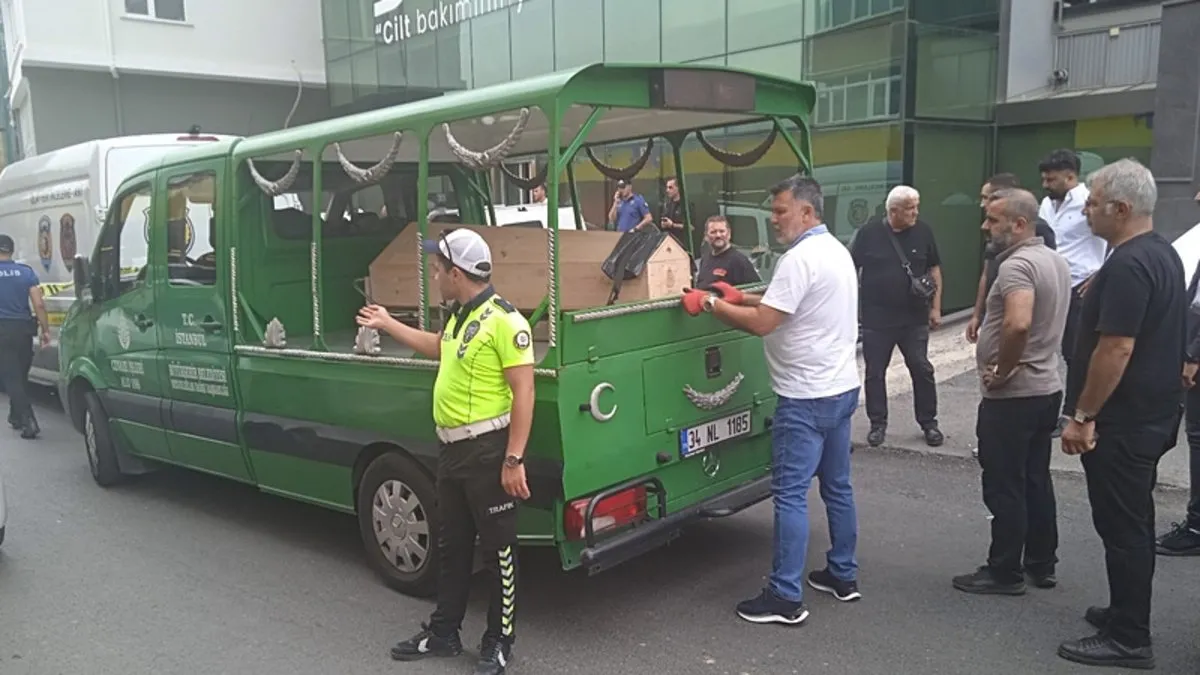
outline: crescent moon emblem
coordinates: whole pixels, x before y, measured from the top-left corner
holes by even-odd
[[[607,413],[601,413],[599,400],[601,395],[606,391],[611,391],[615,389],[612,384],[605,382],[597,385],[592,390],[589,401],[590,413],[595,420],[599,422],[606,422],[612,419],[617,411],[618,407],[615,403]]]

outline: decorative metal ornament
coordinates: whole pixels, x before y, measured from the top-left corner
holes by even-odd
[[[343,169],[352,180],[359,184],[371,184],[378,181],[389,172],[397,159],[401,148],[402,136],[401,132],[395,132],[392,147],[382,160],[370,168],[362,169],[354,165],[342,152],[340,143],[333,143],[337,158]]]
[[[704,474],[711,479],[715,479],[721,468],[721,463],[719,451],[715,449],[711,449],[703,455],[702,462],[702,469]]]
[[[281,349],[286,347],[286,332],[283,325],[277,317],[271,320],[266,327],[265,332],[265,338],[263,342],[265,347],[275,349]]]
[[[589,400],[589,411],[594,420],[598,422],[606,422],[612,419],[615,415],[618,408],[618,404],[613,404],[612,408],[606,412],[601,412],[599,398],[606,391],[612,391],[616,388],[610,383],[604,382],[595,386],[592,391]]]
[[[504,160],[512,150],[521,137],[528,123],[531,112],[529,108],[521,108],[519,118],[513,129],[501,142],[490,148],[481,152],[472,151],[466,148],[453,136],[448,123],[443,123],[442,127],[448,144],[452,152],[460,162],[469,168],[476,170],[490,169]]]
[[[706,393],[699,392],[686,384],[683,390],[688,399],[698,408],[705,410],[713,410],[726,404],[732,397],[744,379],[744,375],[739,372],[729,384],[716,392]]]
[[[303,151],[297,149],[294,153],[294,158],[287,172],[276,181],[270,181],[264,178],[257,170],[253,160],[247,158],[246,163],[254,181],[262,191],[271,196],[277,196],[287,191],[294,183],[299,173]]]
[[[374,356],[381,353],[380,337],[379,332],[375,329],[363,326],[357,331],[353,347],[354,353],[359,354]]]

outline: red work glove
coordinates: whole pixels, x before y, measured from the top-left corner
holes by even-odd
[[[725,301],[735,305],[741,305],[745,297],[743,292],[723,281],[716,281],[711,286],[712,290]]]
[[[688,288],[684,290],[682,301],[682,305],[685,311],[692,316],[696,316],[703,312],[703,300],[710,294],[706,291]]]

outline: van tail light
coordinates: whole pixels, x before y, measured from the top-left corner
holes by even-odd
[[[644,518],[647,513],[647,489],[645,485],[633,487],[600,500],[593,511],[592,518],[593,532],[597,534],[605,531],[619,528]],[[568,540],[581,540],[585,538],[584,517],[590,498],[582,498],[570,502],[564,512],[564,523],[565,533]]]

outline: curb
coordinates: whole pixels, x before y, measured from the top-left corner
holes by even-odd
[[[951,460],[961,462],[969,462],[978,466],[977,459],[970,455],[964,456],[960,454],[931,447],[923,448],[896,445],[887,443],[873,447],[866,443],[851,441],[851,453],[859,451],[882,452],[899,456],[915,456]],[[1185,495],[1190,494],[1190,486],[1160,480],[1155,487],[1155,491],[1162,493],[1177,493]],[[1064,469],[1051,467],[1051,475],[1081,477],[1085,474],[1082,469]]]

